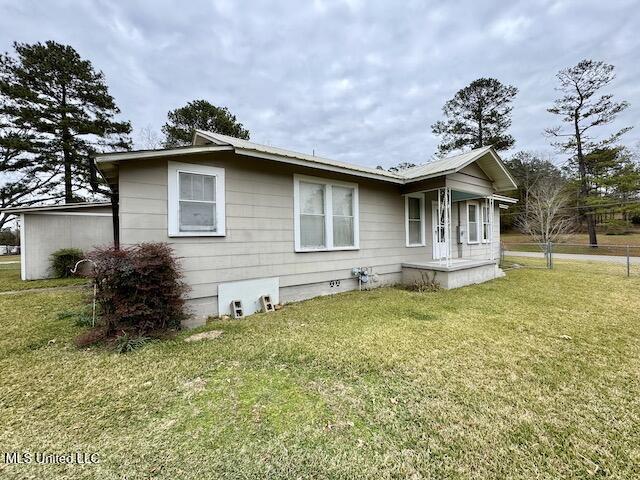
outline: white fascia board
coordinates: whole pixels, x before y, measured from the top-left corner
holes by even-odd
[[[511,175],[506,168],[503,162],[494,150],[492,147],[489,151],[495,160],[507,177],[512,184],[514,190],[518,188],[517,184]]]
[[[454,173],[456,173],[457,169],[450,169],[445,171],[434,173],[428,174],[413,178],[404,178],[404,184],[408,184],[420,181],[429,179],[448,175]]]
[[[132,152],[123,152],[104,154],[99,154],[95,156],[96,163],[101,163],[116,162],[126,160],[143,159],[174,156],[188,155],[202,153],[233,150],[233,147],[228,145],[220,145],[212,146],[208,145],[206,146],[196,146],[192,147],[162,150],[155,150]]]
[[[517,199],[510,197],[495,194],[493,195],[492,195],[494,199],[500,202],[513,204],[518,203],[518,199]]]

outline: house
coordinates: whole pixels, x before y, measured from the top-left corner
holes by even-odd
[[[259,296],[269,294],[274,302],[288,302],[359,288],[404,282],[413,283],[428,275],[447,289],[482,282],[504,275],[498,266],[500,209],[516,201],[500,194],[517,187],[495,150],[488,146],[396,173],[354,165],[255,143],[205,131],[196,131],[192,146],[171,149],[103,154],[97,156],[96,165],[115,194],[114,238],[123,245],[144,242],[169,242],[179,258],[190,290],[188,301],[196,324],[208,315],[229,314],[232,300],[242,300],[246,314],[259,309]]]
[[[502,275],[496,261],[499,255],[499,207],[515,202],[499,193],[515,189],[515,183],[493,148],[487,147],[396,173],[339,162],[204,131],[195,131],[193,146],[164,150],[100,154],[96,159],[97,166],[119,199],[119,241],[123,244],[160,241],[170,243],[180,260],[190,287],[189,303],[197,317],[229,313],[231,300],[242,299],[247,312],[258,310],[260,295],[270,294],[276,302],[287,302],[358,288],[362,280],[369,280],[369,286],[414,281],[425,272],[434,275],[445,289],[483,281]],[[353,272],[365,268],[368,275],[359,279]]]

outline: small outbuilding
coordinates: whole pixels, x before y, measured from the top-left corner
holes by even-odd
[[[3,209],[3,212],[18,215],[20,220],[21,240],[21,280],[31,280],[47,278],[51,276],[50,267],[50,255],[57,250],[64,248],[76,248],[87,251],[97,246],[113,244],[113,227],[111,203],[81,203],[57,205],[22,207]]]

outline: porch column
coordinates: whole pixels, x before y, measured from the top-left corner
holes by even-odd
[[[490,256],[490,260],[495,260],[494,237],[494,219],[495,215],[494,206],[494,200],[493,196],[487,197],[488,208],[487,208],[489,216],[489,234]]]
[[[439,249],[438,259],[440,262],[444,261],[448,267],[451,262],[451,205],[451,188],[445,187],[438,189],[438,218],[433,220],[436,221],[435,230],[439,241],[441,237],[445,246],[444,253]]]

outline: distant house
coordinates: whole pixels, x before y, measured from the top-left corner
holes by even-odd
[[[231,300],[242,299],[248,312],[256,311],[260,295],[269,294],[274,301],[287,302],[358,288],[364,281],[369,286],[420,281],[426,272],[446,289],[481,282],[503,275],[496,263],[499,253],[499,209],[516,201],[500,194],[517,187],[494,148],[486,147],[394,173],[331,160],[204,131],[196,131],[192,146],[173,149],[102,154],[95,159],[98,167],[119,199],[116,234],[122,245],[143,242],[169,242],[181,261],[190,290],[189,299],[196,323],[205,316],[229,313]]]

